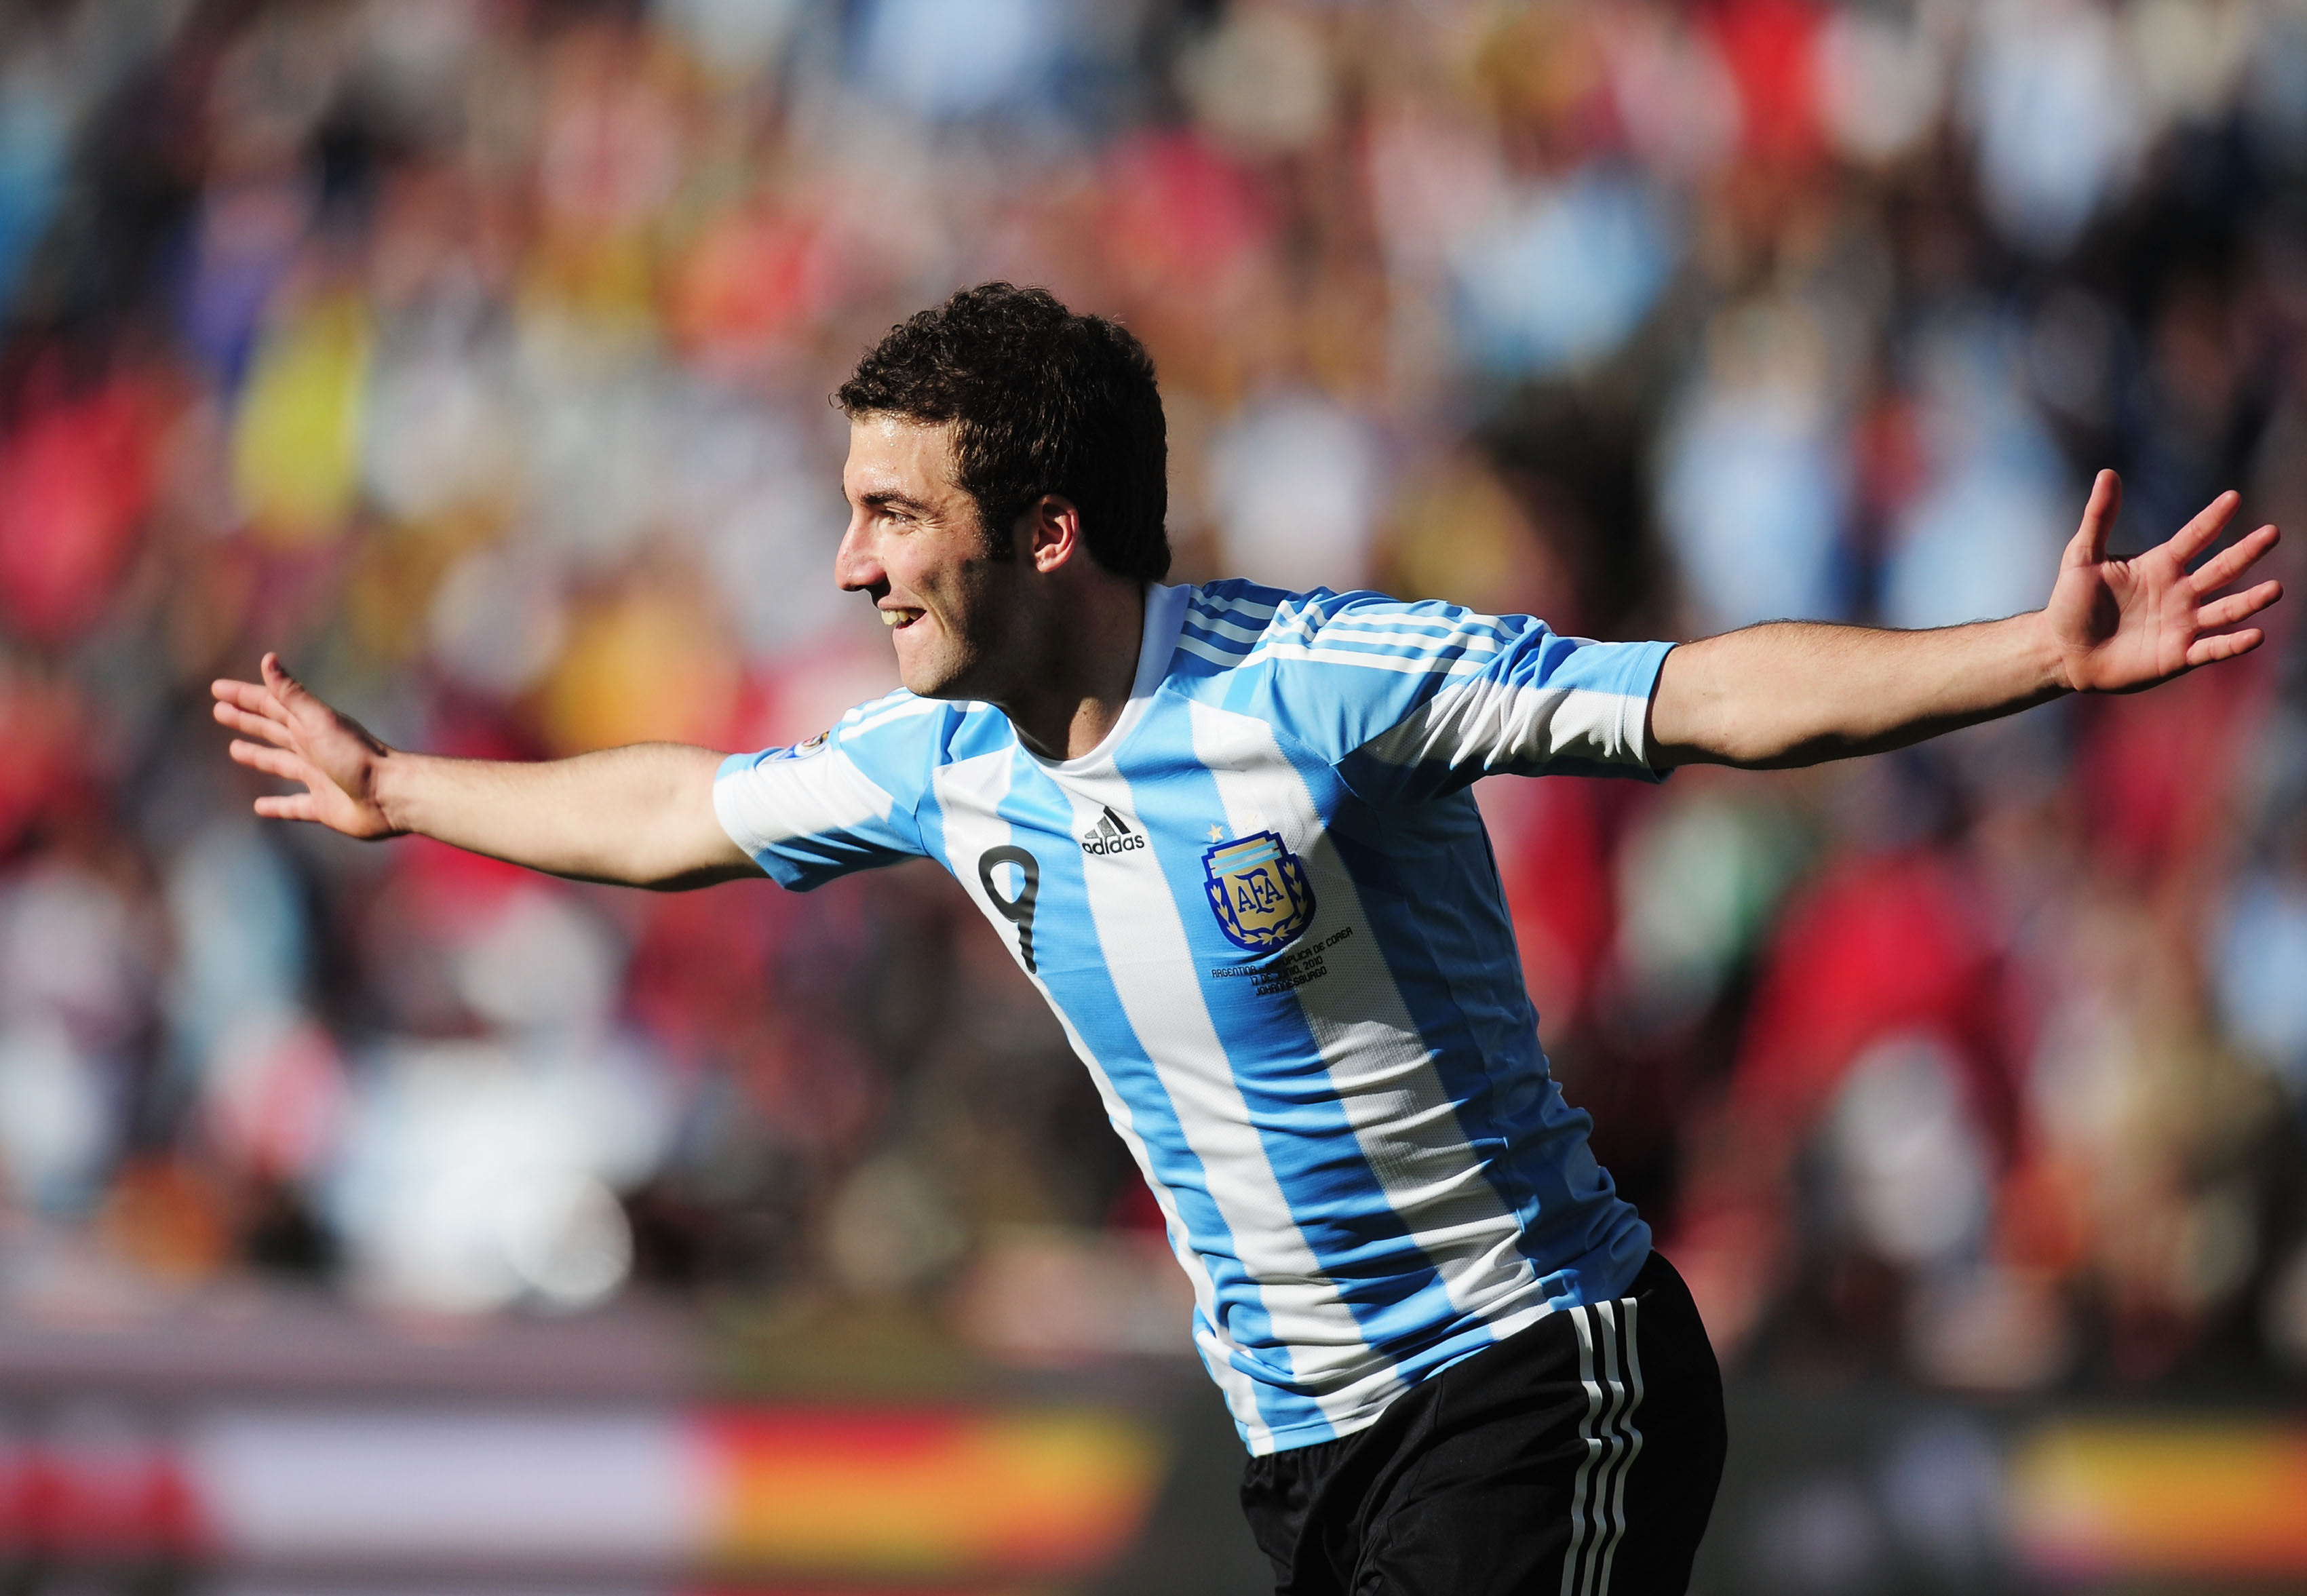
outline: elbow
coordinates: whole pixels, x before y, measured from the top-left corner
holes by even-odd
[[[1660,746],[1652,761],[1661,769],[1693,764],[1714,765],[1751,771],[1767,771],[1805,768],[1870,751],[1834,734],[1804,738],[1776,737],[1724,728],[1717,735],[1685,743]]]
[[[1777,768],[1791,751],[1785,744],[1755,736],[1731,725],[1698,728],[1680,739],[1654,739],[1650,756],[1653,768],[1662,770],[1690,765],[1713,765],[1748,769]]]
[[[634,880],[630,884],[651,892],[661,893],[685,892],[761,874],[759,871],[749,862],[743,864],[716,864],[699,866],[652,874],[646,878]]]

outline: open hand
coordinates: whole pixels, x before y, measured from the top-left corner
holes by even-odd
[[[256,814],[268,818],[314,821],[358,838],[378,838],[399,834],[376,799],[378,768],[390,751],[356,722],[332,708],[282,670],[277,654],[267,652],[261,660],[261,683],[220,679],[212,682],[215,718],[241,735],[229,745],[230,758],[242,765],[305,786],[304,793],[259,797],[253,804]]]
[[[2271,579],[2224,597],[2210,597],[2237,579],[2277,544],[2277,528],[2262,526],[2191,573],[2186,565],[2217,537],[2241,502],[2234,492],[2223,493],[2165,543],[2129,561],[2107,559],[2106,543],[2121,502],[2121,484],[2114,471],[2099,472],[2079,529],[2065,552],[2046,614],[2069,687],[2076,691],[2135,691],[2204,665],[2245,654],[2265,640],[2257,626],[2231,630],[2280,598],[2281,584]]]

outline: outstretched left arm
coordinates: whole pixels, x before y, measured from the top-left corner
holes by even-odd
[[[1770,622],[1676,648],[1664,661],[1651,706],[1651,764],[1720,763],[1752,768],[1789,768],[1891,749],[2029,707],[2070,691],[2134,691],[2259,647],[2260,629],[2239,625],[2282,596],[2274,579],[2217,598],[2277,543],[2277,528],[2264,525],[2191,573],[2186,565],[2215,540],[2240,502],[2235,493],[2223,493],[2167,542],[2131,561],[2109,560],[2105,548],[2121,497],[2115,473],[2100,472],[2045,608],[2008,619],[1925,631],[1898,631],[1805,622]]]

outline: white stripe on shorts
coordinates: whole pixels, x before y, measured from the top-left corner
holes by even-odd
[[[1643,1437],[1633,1420],[1644,1395],[1636,1337],[1636,1300],[1628,1298],[1570,1310],[1579,1345],[1580,1377],[1589,1402],[1578,1432],[1586,1447],[1574,1482],[1570,1544],[1565,1555],[1561,1596],[1608,1596],[1616,1550],[1625,1532],[1625,1501],[1626,1476],[1642,1448]]]

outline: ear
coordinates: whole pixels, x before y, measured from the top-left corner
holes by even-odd
[[[1044,494],[1021,516],[1014,529],[1015,546],[1021,550],[1035,570],[1043,574],[1052,573],[1083,553],[1079,511],[1072,502],[1057,494]]]

